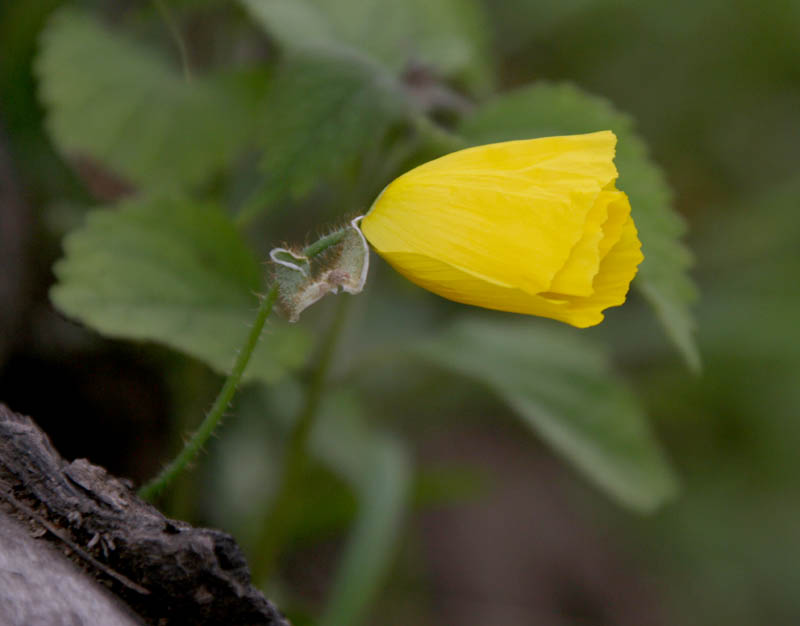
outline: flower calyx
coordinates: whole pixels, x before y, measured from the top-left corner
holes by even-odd
[[[369,265],[369,252],[368,245],[358,225],[362,217],[357,217],[345,227],[326,235],[302,250],[293,250],[286,248],[275,248],[270,251],[270,258],[274,266],[274,277],[278,287],[278,307],[290,322],[297,322],[301,313],[329,293],[337,294],[340,289],[350,294],[360,294],[366,281]]]

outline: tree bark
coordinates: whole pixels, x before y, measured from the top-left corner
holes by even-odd
[[[47,542],[36,538],[26,526],[0,511],[0,624],[11,626],[71,626],[79,624],[101,624],[109,626],[139,626],[144,623],[128,607],[85,572],[75,567],[71,561]]]
[[[15,626],[97,624],[209,625],[213,624],[289,626],[281,614],[250,583],[249,570],[241,550],[230,536],[217,530],[198,528],[166,517],[134,495],[130,484],[108,475],[104,469],[81,459],[68,463],[54,449],[47,437],[30,418],[16,414],[0,403],[0,623]]]

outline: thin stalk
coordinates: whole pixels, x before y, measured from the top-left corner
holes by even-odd
[[[304,248],[302,252],[304,256],[311,258],[321,253],[327,249],[339,243],[345,235],[347,229],[345,228],[331,233],[321,238],[315,242]]]
[[[328,373],[346,317],[349,301],[347,297],[338,298],[336,314],[323,340],[309,383],[303,407],[294,421],[284,455],[279,488],[271,504],[269,513],[256,542],[257,557],[253,564],[253,579],[258,586],[266,582],[274,569],[280,550],[286,539],[292,519],[292,501],[303,480],[308,461],[308,444],[318,410],[323,397]]]
[[[190,83],[192,76],[191,68],[189,60],[188,50],[183,36],[174,17],[166,4],[165,0],[153,0],[154,3],[177,46],[180,58],[185,81]]]
[[[220,422],[235,393],[263,330],[266,321],[278,296],[278,286],[274,283],[262,299],[254,322],[245,344],[239,352],[230,375],[226,380],[213,405],[198,429],[192,435],[176,458],[171,461],[158,476],[140,488],[138,494],[142,499],[151,500],[158,496],[197,456]],[[346,233],[346,228],[330,234],[307,246],[302,253],[310,259],[340,242]],[[315,405],[312,412],[317,410]]]
[[[167,383],[170,393],[173,416],[171,423],[171,439],[172,445],[169,449],[181,450],[188,434],[198,426],[198,415],[203,416],[212,404],[219,389],[215,389],[218,377],[201,362],[190,357],[176,355],[174,360],[178,366],[168,369]],[[198,473],[188,471],[176,477],[159,502],[161,510],[171,517],[184,520],[193,519],[198,493],[201,488]]]
[[[213,405],[198,429],[194,432],[176,458],[171,461],[158,476],[140,488],[137,495],[146,500],[152,500],[168,486],[197,456],[220,422],[235,393],[263,330],[265,323],[271,312],[278,294],[277,285],[273,284],[266,295],[262,299],[254,322],[246,342],[238,354],[231,372],[226,380]]]

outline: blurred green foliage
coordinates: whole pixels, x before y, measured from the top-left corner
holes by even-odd
[[[47,126],[53,140],[63,155],[93,158],[129,183],[146,188],[167,185],[192,185],[202,181],[227,166],[251,131],[245,108],[235,92],[204,80],[187,81],[152,49],[128,40],[124,33],[113,33],[88,14],[63,9],[52,17],[40,38],[40,50],[35,68],[39,79],[41,101],[47,111]]]
[[[338,0],[240,0],[254,18],[286,51],[315,50],[324,56],[343,49],[374,59],[395,77],[407,70],[409,61],[429,66],[447,76],[462,80],[475,89],[485,89],[491,80],[491,71],[486,18],[480,5],[470,0],[411,0],[400,3],[390,3],[383,0],[342,1]]]
[[[237,351],[244,343],[253,316],[253,294],[263,285],[262,268],[226,214],[217,206],[201,203],[178,194],[162,192],[149,197],[138,197],[118,204],[116,210],[98,209],[87,215],[85,226],[69,234],[64,242],[65,257],[53,268],[59,282],[51,290],[52,301],[66,314],[76,316],[105,335],[159,342],[199,358],[221,373],[227,372]],[[311,344],[309,334],[302,328],[284,325],[272,325],[270,333],[262,338],[245,374],[246,378],[272,382],[305,363]]]
[[[683,483],[680,497],[651,518],[632,517],[577,489],[581,515],[598,528],[622,529],[624,545],[658,581],[656,594],[668,623],[795,624],[800,618],[797,598],[800,513],[796,498],[800,360],[798,273],[800,128],[800,5],[792,0],[658,3],[648,0],[572,0],[561,2],[450,0],[251,0],[166,3],[189,52],[187,69],[162,14],[154,5],[76,1],[0,5],[0,117],[20,176],[41,219],[40,249],[64,241],[51,297],[59,310],[108,337],[168,345],[223,373],[230,367],[267,278],[262,262],[271,246],[318,235],[323,227],[364,211],[381,188],[410,165],[470,143],[612,128],[618,135],[619,188],[629,192],[646,259],[634,284],[684,361],[675,358],[648,311],[636,298],[587,334],[539,320],[470,311],[422,292],[398,278],[377,260],[367,291],[353,304],[312,438],[313,462],[288,514],[291,530],[282,569],[267,589],[298,623],[355,624],[369,621],[371,605],[388,606],[409,590],[385,581],[416,575],[397,555],[414,502],[455,506],[448,494],[480,499],[492,487],[462,468],[441,488],[434,470],[412,459],[431,419],[455,431],[473,412],[517,418],[622,504],[651,512],[675,494],[675,480],[645,416],[652,416]],[[272,495],[286,436],[304,401],[316,359],[313,344],[333,311],[326,301],[294,327],[273,320],[248,371],[250,383],[188,492],[197,495],[182,513],[230,529],[252,551]],[[349,533],[342,551],[325,571],[324,591],[315,595],[292,577],[286,556],[306,549]],[[697,302],[683,220],[689,220],[701,300]],[[407,619],[424,624],[431,610],[418,605]],[[174,427],[178,432],[196,417],[178,413]]]
[[[595,481],[629,506],[646,511],[654,509],[674,491],[674,481],[648,431],[640,409],[626,388],[609,373],[602,353],[570,332],[507,321],[463,319],[459,321],[433,339],[416,348],[416,352],[435,363],[462,375],[486,383],[547,441],[584,471]]]
[[[368,60],[349,55],[318,56],[299,52],[283,62],[271,80],[265,102],[263,140],[266,149],[259,165],[264,179],[240,214],[242,220],[280,203],[301,198],[324,182],[334,182],[346,175],[365,154],[375,154],[388,128],[405,114],[409,106],[399,88],[381,73],[381,69]]]

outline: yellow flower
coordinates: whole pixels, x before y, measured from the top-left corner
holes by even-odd
[[[627,195],[614,187],[618,173],[613,162],[617,137],[609,130],[589,134],[504,142],[461,150],[419,166],[391,182],[378,197],[360,226],[372,246],[400,273],[418,285],[450,300],[492,309],[549,317],[581,328],[601,323],[604,309],[622,304],[643,256]]]

